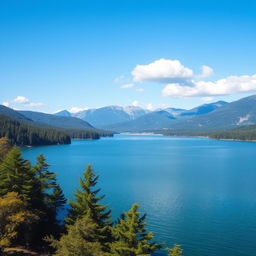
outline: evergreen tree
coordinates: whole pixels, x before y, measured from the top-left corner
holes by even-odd
[[[96,223],[90,219],[88,215],[86,215],[76,220],[77,221],[73,225],[69,225],[67,229],[67,234],[63,235],[59,241],[53,240],[54,239],[49,239],[52,245],[56,250],[55,256],[101,256],[105,255],[99,242],[97,242],[97,238],[96,236],[98,228]]]
[[[93,189],[97,184],[99,176],[94,173],[91,165],[88,165],[86,170],[84,173],[84,178],[80,178],[80,184],[81,190],[76,190],[74,197],[75,201],[69,201],[70,208],[69,211],[68,216],[66,219],[66,224],[73,224],[80,218],[86,215],[97,225],[97,240],[104,243],[110,241],[110,234],[111,214],[111,210],[107,210],[108,205],[101,205],[100,202],[104,197],[104,195],[98,196],[100,189]]]
[[[35,175],[38,184],[36,188],[35,193],[37,201],[35,202],[36,206],[46,212],[47,210],[44,208],[49,208],[49,204],[51,200],[50,195],[52,193],[53,189],[56,185],[56,174],[50,171],[49,170],[49,165],[46,161],[46,159],[43,154],[42,154],[37,157],[37,161],[35,166],[33,168]]]
[[[150,256],[154,252],[162,247],[162,244],[158,244],[154,242],[149,241],[154,238],[152,232],[147,232],[146,225],[145,221],[146,215],[140,216],[140,213],[138,212],[139,204],[134,204],[131,209],[127,212],[123,214],[116,226],[112,228],[115,241],[110,244],[110,256],[138,256],[136,255],[144,256]]]
[[[3,159],[0,165],[0,197],[10,192],[17,192],[22,200],[27,203],[31,204],[34,198],[34,193],[36,185],[36,180],[29,161],[23,159],[20,151],[17,147],[13,147],[7,154]]]
[[[66,199],[61,188],[58,184],[56,184],[53,190],[53,191],[50,196],[50,200],[49,204],[51,207],[55,215],[56,217],[59,209],[63,208],[66,203]]]
[[[34,165],[34,169],[36,176],[38,179],[40,183],[40,190],[42,194],[48,193],[47,192],[48,190],[54,188],[56,185],[56,175],[54,172],[50,172],[49,170],[49,166],[50,166],[46,161],[46,159],[43,154],[41,154],[37,157],[37,161],[35,167]]]
[[[50,165],[46,162],[46,158],[42,154],[37,157],[36,165],[33,168],[35,175],[37,183],[38,184],[34,192],[35,198],[34,206],[39,212],[41,218],[39,223],[38,228],[41,232],[37,234],[36,239],[41,241],[44,236],[51,234],[53,234],[57,236],[61,229],[60,222],[57,220],[58,210],[64,206],[66,202],[64,195],[60,187],[56,181],[56,174],[48,170]]]
[[[52,209],[56,215],[59,208],[61,208],[65,205],[66,201],[65,197],[62,190],[58,184],[57,183],[56,177],[56,173],[49,171],[49,169],[50,165],[46,162],[46,159],[43,154],[42,154],[37,157],[37,161],[35,166],[33,167],[38,183],[38,193],[39,193],[41,197],[43,202],[47,207]]]
[[[183,251],[180,246],[181,245],[175,244],[173,248],[171,249],[167,249],[169,253],[168,256],[182,256],[182,253]]]
[[[9,139],[7,137],[4,137],[0,138],[0,162],[1,162],[5,155],[10,151],[11,147],[11,145]]]

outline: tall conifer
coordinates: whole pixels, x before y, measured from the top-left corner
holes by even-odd
[[[144,256],[150,256],[154,252],[162,247],[162,244],[158,244],[150,240],[154,238],[152,232],[147,232],[145,219],[146,215],[140,216],[140,213],[138,212],[139,204],[134,204],[131,209],[123,214],[116,226],[112,228],[115,241],[110,244],[110,256],[138,256],[136,255]]]
[[[88,165],[86,170],[83,175],[84,177],[80,179],[80,186],[81,190],[77,189],[74,195],[74,201],[69,200],[70,209],[68,215],[66,219],[66,223],[70,225],[74,224],[78,219],[86,215],[97,225],[97,241],[104,243],[108,242],[110,239],[111,210],[108,210],[108,205],[104,205],[100,204],[100,200],[104,199],[104,195],[98,196],[100,189],[94,189],[97,184],[99,176],[94,173],[91,165]]]
[[[34,172],[33,172],[29,161],[22,158],[20,150],[16,147],[13,147],[7,154],[3,159],[0,165],[0,195],[2,196],[10,192],[17,192],[22,200],[26,203],[31,204],[33,200],[34,189],[36,185]]]

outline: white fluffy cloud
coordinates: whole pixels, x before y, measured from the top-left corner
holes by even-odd
[[[256,75],[231,76],[214,81],[207,81],[204,79],[211,76],[215,73],[211,67],[204,65],[201,68],[201,74],[196,75],[193,70],[181,64],[180,60],[160,59],[146,65],[137,65],[132,72],[134,82],[144,82],[148,81],[152,82],[165,83],[166,85],[161,94],[166,97],[204,97],[205,103],[211,99],[206,97],[225,95],[247,92],[256,92]]]
[[[144,92],[144,88],[137,88],[136,91],[139,92]]]
[[[15,103],[22,104],[30,102],[29,101],[26,97],[22,96],[18,96],[12,101]]]
[[[163,58],[146,65],[137,65],[131,73],[132,73],[133,79],[135,82],[141,82],[148,81],[164,83],[181,81],[185,82],[187,79],[191,79],[194,75],[193,70],[182,65],[179,60],[173,60],[163,59]]]
[[[196,77],[200,79],[202,78],[206,78],[212,76],[214,73],[213,69],[210,67],[205,65],[204,64],[201,68],[202,73],[198,76]]]
[[[126,84],[125,84],[120,87],[124,89],[135,87],[134,86],[134,84],[130,83]]]
[[[30,102],[29,99],[23,96],[18,96],[12,100],[3,102],[2,104],[8,107],[8,106],[15,105],[19,104],[27,107],[39,107],[44,105],[43,103],[39,102]]]
[[[185,86],[177,83],[167,84],[165,88],[161,91],[163,96],[172,97],[183,97],[206,96],[210,96],[227,95],[235,93],[247,92],[251,92],[256,91],[256,74],[251,76],[247,75],[241,76],[232,76],[212,82],[200,81],[193,81],[193,86]]]

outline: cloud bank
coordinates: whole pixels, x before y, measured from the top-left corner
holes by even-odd
[[[184,81],[191,78],[195,75],[194,74],[192,70],[182,65],[179,60],[160,59],[146,65],[137,65],[132,72],[133,80],[136,82],[146,82],[144,81],[157,82],[163,83],[177,81],[179,80]]]
[[[9,107],[10,106],[14,104],[15,105],[20,104],[18,105],[22,105],[28,107],[37,107],[44,106],[44,104],[40,102],[29,102],[31,101],[27,98],[23,96],[18,96],[12,100],[3,102],[2,105]]]
[[[212,82],[200,81],[192,81],[193,86],[183,86],[182,84],[174,83],[167,84],[165,88],[161,91],[163,96],[172,97],[184,97],[207,96],[220,96],[234,94],[234,93],[251,92],[256,91],[256,74],[251,76],[246,75],[242,76],[232,76]]]
[[[256,92],[256,74],[252,75],[234,76],[229,76],[225,78],[214,81],[206,81],[205,78],[208,78],[214,74],[213,68],[205,65],[201,66],[201,73],[197,74],[191,69],[185,66],[178,60],[162,59],[157,60],[145,65],[137,65],[131,72],[134,82],[151,82],[164,83],[165,85],[162,91],[162,95],[165,97],[179,98],[177,97],[207,97],[228,95],[237,93]]]

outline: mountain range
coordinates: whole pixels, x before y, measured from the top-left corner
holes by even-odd
[[[108,130],[112,130],[118,132],[138,132],[143,131],[160,129],[169,128],[173,125],[181,121],[193,118],[193,117],[203,115],[212,111],[227,104],[227,102],[221,101],[209,104],[205,104],[189,110],[183,109],[172,108],[160,109],[153,111],[146,110],[139,107],[130,106],[126,107],[114,106],[109,106],[101,108],[95,109],[90,109],[86,110],[73,114],[65,110],[57,113],[54,115],[61,116],[73,116],[78,117],[88,122],[94,126],[100,128]]]
[[[126,107],[116,106],[106,106],[108,107],[104,107],[96,109],[90,109],[86,110],[73,114],[72,115],[88,122],[94,126],[98,128],[103,128],[109,125],[133,120],[150,112],[149,110],[146,110],[139,107],[131,106]],[[59,113],[56,114],[59,115]]]
[[[54,114],[48,114],[31,111],[17,111],[7,107],[0,105],[0,113],[20,121],[28,123],[37,124],[37,126],[42,126],[66,129],[89,130],[94,130],[101,129],[118,132],[143,132],[156,131],[164,133],[167,131],[171,133],[180,132],[193,131],[202,132],[232,129],[246,125],[256,124],[256,94],[230,103],[222,101],[206,104],[188,110],[184,109],[172,108],[159,109],[154,111],[150,111],[139,107],[130,106],[126,107],[114,106],[109,106],[96,109],[90,109],[74,113],[64,110]]]
[[[23,116],[24,116],[30,120],[34,121],[34,122],[43,124],[48,126],[60,128],[65,129],[71,129],[90,130],[95,130],[95,128],[87,122],[81,119],[71,116],[57,116],[55,115],[38,112],[30,111],[17,111]]]
[[[203,131],[217,130],[230,129],[246,125],[256,124],[256,95],[252,95],[230,103],[229,104],[225,104],[208,113],[191,118],[175,124],[170,128],[174,130],[185,130],[190,131],[194,130]]]

